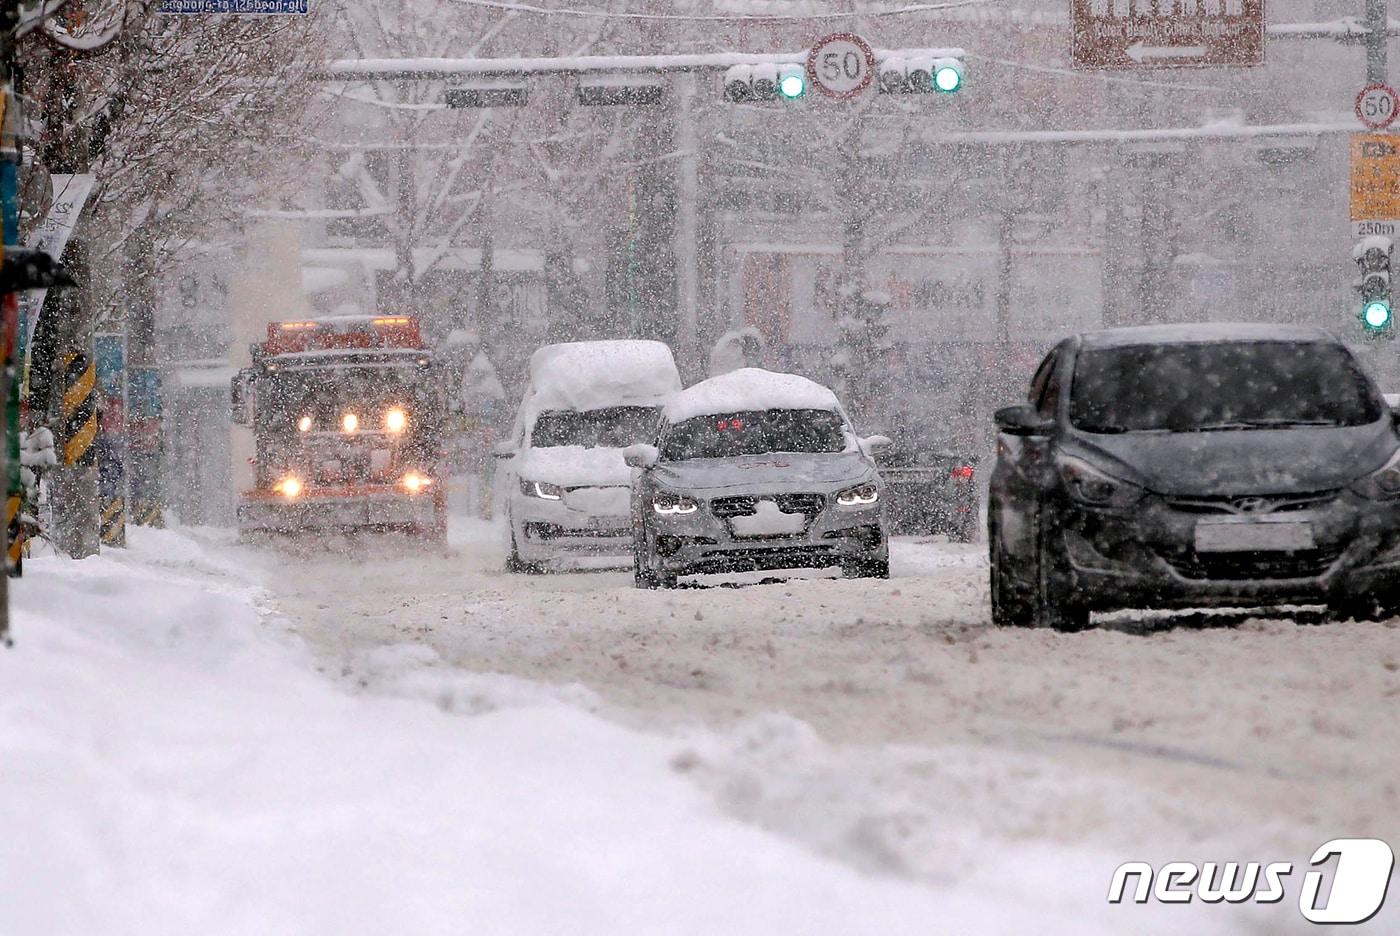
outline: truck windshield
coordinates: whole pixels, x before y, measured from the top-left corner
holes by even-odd
[[[621,406],[582,411],[557,410],[540,413],[531,432],[531,445],[535,447],[580,446],[587,448],[609,447],[620,448],[639,443],[651,441],[655,436],[659,413],[659,407],[633,406]]]
[[[1383,412],[1377,394],[1343,347],[1323,342],[1230,342],[1087,349],[1078,356],[1070,399],[1070,421],[1079,430],[1098,434],[1145,431],[1190,432],[1237,429],[1265,429],[1304,425],[1353,426],[1375,422]]]
[[[775,410],[740,412],[691,418],[668,428],[662,443],[662,459],[668,461],[707,458],[721,458],[772,453],[835,453],[843,451],[846,445],[844,421],[838,413],[825,410]]]
[[[273,429],[294,430],[303,417],[310,417],[313,429],[335,431],[346,413],[353,412],[363,420],[388,409],[398,407],[422,414],[432,403],[427,372],[417,366],[323,368],[274,372],[259,388],[258,414],[264,425]]]

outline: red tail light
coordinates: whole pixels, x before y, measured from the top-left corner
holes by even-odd
[[[969,481],[973,479],[975,472],[973,467],[968,465],[964,465],[953,468],[950,473],[952,478],[963,481]]]

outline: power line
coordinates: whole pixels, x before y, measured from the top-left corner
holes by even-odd
[[[672,14],[621,12],[565,8],[553,8],[503,0],[452,0],[460,4],[522,14],[607,19],[697,22],[770,22],[862,18],[880,18],[900,16],[998,2],[1002,0],[950,0],[942,3],[914,4],[887,10],[861,11],[835,11],[812,14],[772,14],[750,13],[720,14]]]

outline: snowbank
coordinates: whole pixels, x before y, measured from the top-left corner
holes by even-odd
[[[46,934],[578,933],[824,933],[1031,932],[1043,921],[1029,914],[860,873],[728,817],[684,775],[676,743],[617,727],[577,707],[579,693],[441,667],[429,648],[407,644],[378,651],[373,662],[395,693],[355,695],[320,674],[284,623],[259,609],[261,593],[236,562],[178,533],[135,529],[130,551],[82,561],[36,558],[16,585],[15,646],[0,661],[0,929],[9,936]]]
[[[534,414],[551,409],[581,411],[623,405],[660,405],[681,388],[681,381],[671,351],[664,343],[654,341],[619,340],[566,343],[541,347],[531,356],[529,368],[531,388],[526,404]]]
[[[665,417],[673,424],[695,417],[723,413],[777,409],[807,409],[841,411],[836,395],[829,389],[799,375],[776,373],[758,368],[743,368],[701,381],[673,397],[665,408]]]

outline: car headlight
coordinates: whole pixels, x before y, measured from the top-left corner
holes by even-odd
[[[357,414],[351,412],[347,412],[342,416],[341,425],[343,432],[350,434],[355,433],[359,427],[359,420]]]
[[[876,503],[879,498],[879,491],[877,486],[874,482],[870,482],[838,492],[836,496],[837,503],[842,506],[863,506]]]
[[[1353,484],[1353,489],[1364,496],[1373,499],[1393,499],[1400,496],[1400,450],[1396,451],[1381,468],[1360,479]]]
[[[312,417],[309,415],[302,415],[298,421],[297,426],[299,431],[303,433],[311,431],[314,425]]]
[[[1081,503],[1101,507],[1127,507],[1137,502],[1145,492],[1141,487],[1111,476],[1083,460],[1070,456],[1060,455],[1055,462],[1064,483],[1072,498]]]
[[[546,500],[557,501],[562,499],[564,490],[561,486],[545,482],[530,481],[522,478],[520,482],[522,494],[528,497],[533,497]]]
[[[397,434],[403,432],[407,424],[407,413],[402,409],[396,407],[385,412],[384,421],[385,430],[392,434]]]
[[[303,491],[303,484],[296,476],[287,476],[275,485],[274,489],[280,493],[289,500],[297,498]]]
[[[653,508],[656,513],[669,515],[678,514],[688,514],[696,512],[698,508],[697,502],[691,498],[681,495],[657,491],[653,497]]]

